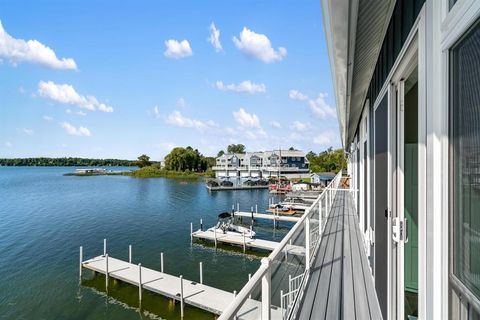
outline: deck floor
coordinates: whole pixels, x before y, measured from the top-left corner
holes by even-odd
[[[361,232],[358,226],[357,216],[352,197],[348,192],[339,191],[336,196],[323,235],[310,275],[297,318],[302,320],[311,319],[382,319],[381,313],[372,278],[364,250]]]

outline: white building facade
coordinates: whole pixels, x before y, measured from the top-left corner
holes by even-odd
[[[356,206],[378,298],[384,319],[480,319],[480,0],[387,0],[377,1],[355,0],[345,1],[321,0],[342,141],[349,155],[348,171],[351,177],[350,187],[356,191]]]
[[[212,168],[217,178],[222,177],[235,177],[239,178],[246,177],[261,177],[266,178],[270,177],[283,176],[290,178],[302,178],[309,177],[309,162],[304,152],[297,150],[273,150],[275,151],[253,152],[226,154],[216,158],[216,165]]]

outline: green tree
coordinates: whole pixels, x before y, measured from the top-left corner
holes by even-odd
[[[224,150],[220,150],[217,154],[217,157],[220,157],[225,154]]]
[[[245,145],[241,144],[230,144],[227,148],[227,152],[230,153],[245,153]]]
[[[142,154],[142,155],[138,157],[137,166],[141,168],[143,167],[150,166],[152,164],[150,160],[150,157],[144,154]]]
[[[343,149],[333,150],[331,147],[326,150],[322,152],[317,155],[311,151],[307,154],[307,158],[310,163],[310,170],[313,172],[337,172],[342,169],[346,168],[347,163]]]

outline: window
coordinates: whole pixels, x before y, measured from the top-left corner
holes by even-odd
[[[452,239],[453,243],[451,255],[451,271],[476,298],[480,300],[480,144],[480,25],[478,21],[451,50],[450,61],[450,130],[451,152],[450,156],[451,164],[451,189]]]

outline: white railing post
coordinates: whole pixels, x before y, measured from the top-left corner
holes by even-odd
[[[307,216],[305,220],[305,251],[306,249],[305,258],[305,269],[308,270],[310,269],[310,218]]]
[[[142,276],[141,269],[142,271],[141,263],[139,263],[138,266],[138,279],[139,295],[139,299],[141,302],[142,298]]]
[[[235,289],[233,292],[234,299],[235,299],[237,295],[237,291]],[[235,314],[233,319],[236,320],[238,319],[237,314]]]
[[[132,263],[132,245],[129,245],[129,263]]]
[[[266,271],[262,278],[262,302],[261,300],[262,306],[262,315],[261,320],[271,320],[271,277],[270,260],[267,258],[263,258],[260,263],[265,266],[267,270]]]
[[[181,311],[181,316],[183,319],[184,315],[184,301],[183,284],[183,277],[184,276],[180,275],[180,295]]]
[[[108,283],[109,271],[108,258],[108,254],[106,254],[105,257],[106,268],[105,277],[106,280],[105,281],[106,288],[108,291]]]
[[[290,274],[289,275],[289,282],[288,280],[289,288],[289,292],[293,291],[292,290],[292,278]]]
[[[164,255],[162,251],[160,255],[161,268],[161,272],[164,273]]]
[[[200,284],[203,284],[203,264],[201,261],[199,264],[200,280]]]
[[[83,255],[83,246],[80,246],[79,249],[79,273],[80,281],[82,276],[82,271]]]
[[[251,273],[249,273],[248,275],[248,279],[250,282],[251,278]],[[251,299],[252,296],[251,293],[250,291],[249,298]]]
[[[321,197],[318,202],[318,219],[319,237],[321,237],[322,231],[322,224],[323,226],[322,217],[322,207],[321,202],[322,204]]]
[[[103,255],[105,256],[107,253],[107,241],[108,240],[104,239],[104,251]]]
[[[280,290],[280,302],[281,308],[280,306],[281,314],[281,319],[284,319],[284,303],[283,294],[283,290]]]

